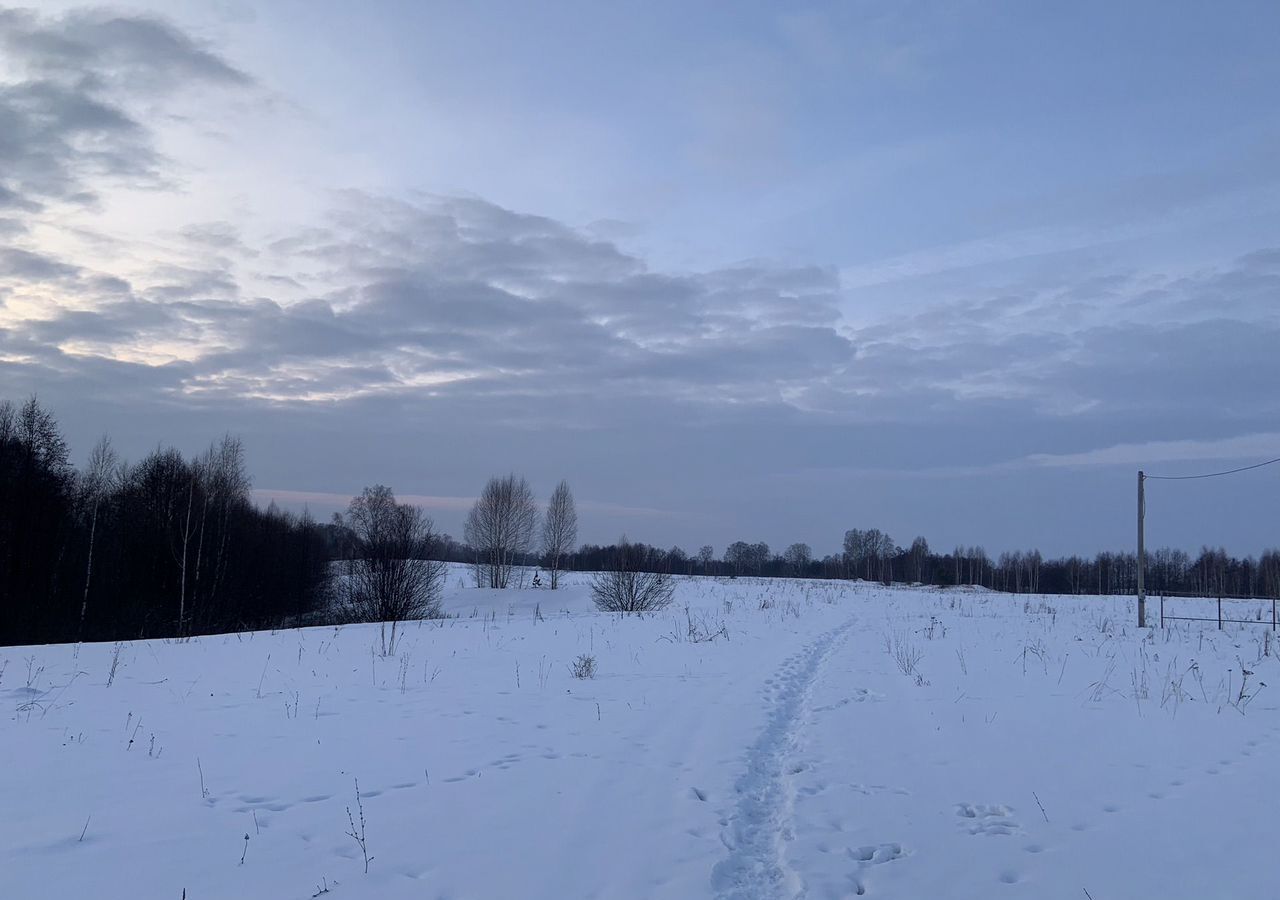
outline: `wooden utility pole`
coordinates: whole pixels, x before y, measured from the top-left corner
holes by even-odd
[[[1146,625],[1145,560],[1145,536],[1144,532],[1145,504],[1145,474],[1141,469],[1138,473],[1138,490],[1137,513],[1138,530],[1137,535],[1137,585],[1138,627],[1142,628]]]

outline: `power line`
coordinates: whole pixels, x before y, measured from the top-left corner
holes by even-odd
[[[1251,465],[1224,471],[1204,474],[1176,476],[1144,475],[1147,479],[1170,480],[1190,480],[1217,477],[1234,474],[1280,463],[1280,457]]]
[[[1219,477],[1248,471],[1280,463],[1280,457],[1253,464],[1217,472],[1177,476],[1147,475],[1142,470],[1138,472],[1137,522],[1138,526],[1137,545],[1137,598],[1138,628],[1146,627],[1146,597],[1144,572],[1146,559],[1145,548],[1145,514],[1146,510],[1145,483],[1146,479],[1171,480],[1189,480]],[[1162,628],[1163,626],[1163,606],[1162,608]]]

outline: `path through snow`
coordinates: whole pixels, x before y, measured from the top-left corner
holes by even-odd
[[[810,715],[810,694],[828,658],[856,620],[848,619],[784,661],[776,675],[766,681],[765,698],[772,705],[765,728],[747,753],[746,770],[735,785],[739,800],[721,835],[729,855],[712,870],[712,885],[721,900],[768,900],[799,897],[804,881],[788,862],[785,846],[792,834],[792,817],[795,795],[791,777],[799,773],[795,761],[805,723]]]

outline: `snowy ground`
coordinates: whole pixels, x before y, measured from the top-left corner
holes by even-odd
[[[449,621],[410,625],[395,657],[376,656],[376,625],[122,644],[112,681],[114,645],[0,648],[0,898],[334,898],[947,898],[1280,897],[1273,853],[1280,667],[1265,627],[1198,625],[1138,633],[1128,601],[878,588],[844,583],[689,579],[670,611],[643,619],[593,614],[580,576],[561,591],[490,592],[464,588],[457,571],[450,577]],[[577,681],[567,667],[581,653],[597,658],[597,677]],[[364,811],[368,872],[347,815],[360,831],[356,778]],[[690,643],[689,622],[702,632],[726,628],[727,638]],[[1253,672],[1240,699],[1241,667]]]

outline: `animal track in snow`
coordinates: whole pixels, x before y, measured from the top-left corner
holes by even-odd
[[[867,887],[864,879],[869,867],[879,865],[903,858],[907,854],[899,843],[883,843],[875,845],[866,845],[855,848],[849,848],[848,853],[859,864],[856,872],[849,876],[856,896],[864,896],[867,892]]]
[[[1021,826],[1012,816],[1013,808],[998,804],[981,804],[959,803],[957,807],[957,814],[962,820],[962,824],[971,835],[1011,835],[1021,831]]]
[[[897,843],[884,843],[876,845],[869,845],[849,849],[849,854],[855,859],[862,863],[871,864],[880,864],[898,859],[905,855],[902,846]]]

